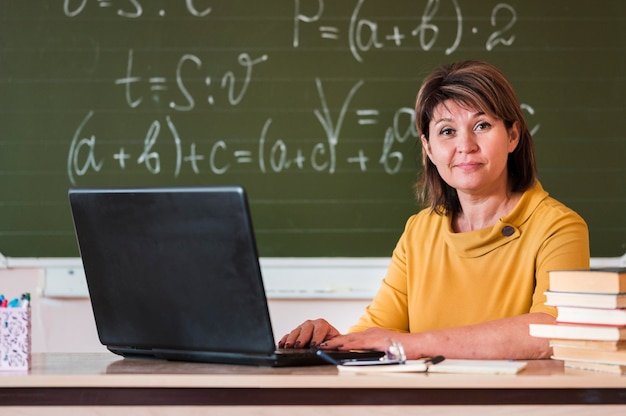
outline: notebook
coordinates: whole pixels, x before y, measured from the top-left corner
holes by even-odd
[[[141,356],[172,360],[271,366],[315,365],[327,363],[308,350],[276,350],[259,262],[251,217],[245,190],[239,186],[226,187],[119,188],[99,189],[69,189],[69,199],[76,237],[82,261],[99,339],[110,351],[125,357]],[[336,359],[371,359],[383,354],[371,351],[334,352]]]

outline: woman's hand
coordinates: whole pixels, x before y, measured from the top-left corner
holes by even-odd
[[[316,320],[309,320],[304,322],[280,340],[278,344],[279,348],[297,348],[318,347],[322,349],[335,350],[367,350],[386,351],[390,344],[390,339],[397,341],[408,334],[403,334],[393,331],[380,328],[370,328],[364,331],[342,335],[324,319],[318,319]]]
[[[318,319],[314,320],[307,320],[289,333],[282,337],[278,344],[278,348],[302,348],[315,347],[322,343],[340,335],[339,331],[323,319]]]
[[[390,340],[398,341],[402,341],[406,334],[402,334],[398,332],[381,328],[373,327],[361,332],[357,332],[344,335],[339,335],[320,344],[319,347],[324,349],[343,350],[367,350],[386,351],[390,344]]]

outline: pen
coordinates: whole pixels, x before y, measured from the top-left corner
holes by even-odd
[[[432,357],[425,360],[424,362],[426,366],[426,372],[428,372],[430,367],[433,365],[435,365],[445,360],[445,357],[441,355],[437,355],[437,356]]]
[[[445,360],[445,357],[440,355],[436,355],[438,356],[435,356],[425,360],[425,364],[430,365],[435,365]]]
[[[22,294],[21,298],[21,302],[20,306],[23,308],[28,308],[30,305],[30,297],[31,297],[29,292],[26,292]]]

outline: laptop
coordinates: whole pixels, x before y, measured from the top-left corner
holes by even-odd
[[[273,366],[318,365],[327,363],[310,350],[277,349],[273,335],[250,212],[245,190],[239,186],[224,187],[202,187],[69,189],[69,199],[74,226],[100,342],[109,350],[124,357],[149,357],[171,360]],[[383,353],[373,351],[332,351],[334,359],[376,359]]]

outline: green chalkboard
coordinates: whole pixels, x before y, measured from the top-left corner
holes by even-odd
[[[617,256],[626,251],[626,128],[626,2],[619,0],[592,2],[525,0],[492,1],[434,0],[188,0],[184,1],[112,0],[0,0],[0,253],[14,257],[78,256],[67,200],[67,188],[105,186],[173,186],[239,184],[247,187],[261,256],[272,257],[311,256],[389,256],[408,216],[419,209],[411,189],[419,170],[420,153],[411,109],[421,80],[437,64],[464,59],[486,59],[503,69],[516,88],[535,137],[541,183],[552,195],[578,211],[589,223],[593,256]]]

